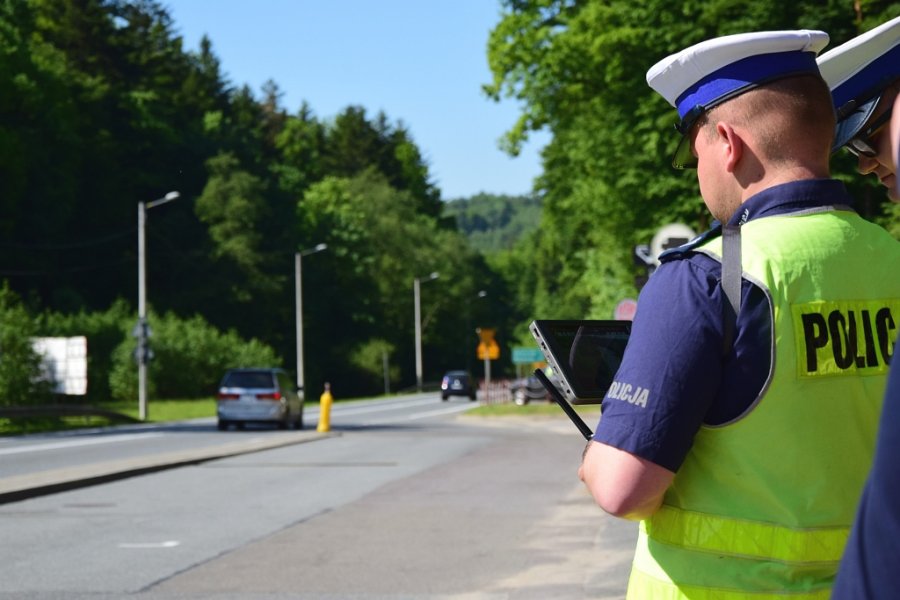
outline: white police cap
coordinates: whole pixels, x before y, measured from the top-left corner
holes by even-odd
[[[683,137],[673,159],[673,167],[680,168],[696,166],[696,159],[691,153],[687,135],[696,119],[706,111],[757,86],[785,77],[806,74],[819,74],[815,56],[830,41],[827,33],[815,30],[795,30],[744,33],[719,37],[699,43],[663,59],[650,68],[646,76],[648,84],[678,110],[681,121],[676,127]]]
[[[897,17],[821,55],[818,60],[820,71],[831,89],[838,119],[832,151],[837,150],[855,136],[869,119],[886,87],[900,77],[900,17]]]

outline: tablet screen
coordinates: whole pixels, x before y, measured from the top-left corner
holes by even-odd
[[[631,330],[631,321],[621,320],[535,320],[531,326],[532,332],[549,364],[558,374],[565,392],[572,404],[599,404],[607,392],[620,365]]]

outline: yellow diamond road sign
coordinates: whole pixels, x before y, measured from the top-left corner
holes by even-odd
[[[495,360],[499,358],[500,354],[500,349],[498,344],[492,339],[488,344],[481,342],[477,348],[477,357],[482,360],[486,359]]]
[[[495,332],[495,328],[478,328],[477,331],[481,341],[477,348],[477,357],[482,360],[488,359],[495,360],[499,358],[500,354],[500,348],[494,338]]]

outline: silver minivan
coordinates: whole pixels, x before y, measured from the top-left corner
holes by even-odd
[[[218,430],[225,430],[232,424],[239,429],[249,422],[254,423],[274,422],[282,429],[292,426],[296,429],[301,429],[303,425],[303,403],[292,380],[284,370],[277,368],[241,368],[227,370],[220,383],[217,394]]]

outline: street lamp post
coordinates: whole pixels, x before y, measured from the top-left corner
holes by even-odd
[[[178,191],[171,191],[161,198],[148,202],[139,202],[138,207],[138,319],[137,334],[138,340],[136,356],[138,363],[139,413],[139,419],[143,421],[147,419],[147,363],[149,359],[147,348],[147,339],[149,332],[147,321],[146,300],[146,245],[145,238],[146,210],[177,199],[181,196]]]
[[[295,253],[295,294],[296,324],[297,383],[298,393],[301,399],[305,398],[304,377],[303,336],[302,297],[302,282],[301,261],[302,257],[325,250],[328,244],[321,243],[312,248]]]
[[[423,386],[422,352],[421,343],[422,334],[421,327],[420,295],[420,277],[414,278],[414,301],[415,323],[416,369],[417,391],[421,393]],[[432,272],[423,281],[430,281],[438,278],[440,273]]]

